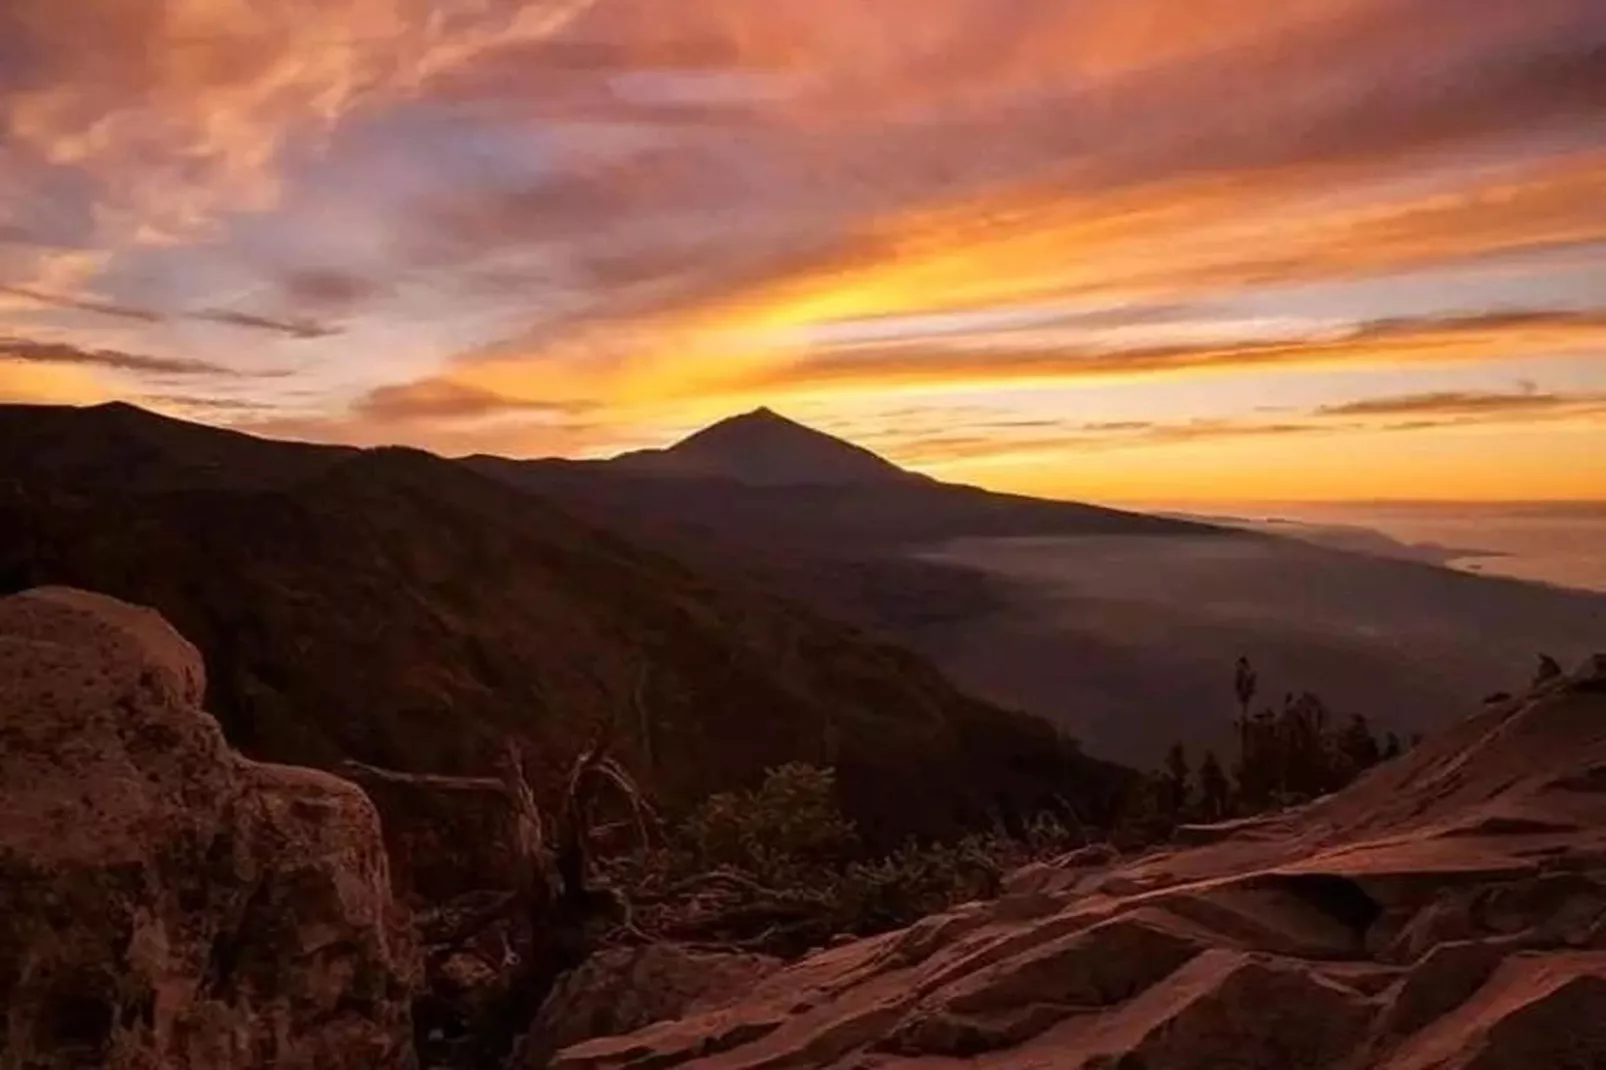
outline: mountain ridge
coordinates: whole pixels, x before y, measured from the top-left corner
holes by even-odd
[[[1572,659],[1606,635],[1606,597],[1321,548],[1284,538],[922,480],[866,484],[748,485],[726,478],[663,478],[600,461],[445,460],[400,446],[368,451],[266,440],[158,417],[126,406],[92,410],[19,408],[26,420],[0,420],[0,458],[7,475],[29,473],[35,510],[65,512],[83,495],[114,501],[129,493],[188,492],[205,504],[301,488],[326,472],[407,456],[524,492],[507,498],[482,489],[456,515],[455,523],[500,528],[502,512],[557,533],[572,528],[522,511],[521,497],[590,529],[623,534],[670,567],[752,602],[790,601],[837,625],[931,659],[962,690],[997,708],[1027,711],[1085,743],[1093,752],[1147,768],[1175,741],[1196,749],[1231,747],[1230,666],[1247,653],[1275,687],[1315,691],[1340,712],[1382,716],[1399,732],[1428,731],[1527,672],[1537,651]],[[432,477],[406,491],[408,513],[426,515]],[[320,499],[319,526],[334,528],[345,506],[333,495]],[[442,557],[453,536],[436,517],[428,556]],[[0,581],[13,588],[29,573],[0,554]],[[34,560],[49,558],[51,535],[30,553]],[[71,545],[94,543],[84,531],[71,530]],[[112,522],[138,529],[139,514]],[[99,431],[75,431],[86,417]],[[127,596],[150,603],[141,588]]]
[[[1577,658],[1606,635],[1606,597],[1316,545],[1273,533],[1000,493],[938,481],[754,486],[727,479],[667,479],[606,462],[524,462],[476,457],[465,463],[554,501],[604,527],[627,531],[703,568],[736,575],[922,652],[972,694],[1049,719],[1104,754],[1142,766],[1156,764],[1176,741],[1195,749],[1231,747],[1231,665],[1247,654],[1280,689],[1312,690],[1344,713],[1385,714],[1400,732],[1431,730],[1528,671],[1537,652]]]
[[[460,459],[467,465],[530,490],[551,494],[603,522],[676,516],[688,544],[722,538],[726,526],[738,527],[743,540],[828,552],[845,537],[886,550],[973,536],[1076,534],[1208,534],[1252,538],[1236,529],[1078,502],[1033,497],[943,481],[903,469],[866,448],[761,407],[716,422],[664,448],[633,451],[610,458],[581,460],[557,458],[520,459],[480,453]]]
[[[199,646],[211,666],[212,708],[235,744],[254,757],[334,769],[347,758],[415,772],[483,773],[508,734],[530,745],[547,784],[562,784],[568,764],[604,720],[615,721],[620,754],[654,794],[675,807],[717,790],[751,786],[772,766],[796,760],[838,766],[843,800],[870,836],[889,841],[987,826],[997,814],[1051,809],[1069,782],[1095,812],[1122,792],[1131,772],[1086,756],[1044,722],[962,695],[922,658],[759,590],[698,571],[452,461],[407,448],[359,450],[276,443],[150,416],[130,431],[128,410],[0,409],[0,581],[8,592],[55,584],[95,590],[159,610]]]

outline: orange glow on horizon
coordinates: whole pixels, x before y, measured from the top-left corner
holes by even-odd
[[[1597,460],[1606,453],[1606,428],[1599,420],[1538,432],[1519,428],[1355,433],[1274,445],[1248,439],[1212,441],[1089,455],[1070,449],[990,460],[978,465],[959,460],[926,468],[940,478],[976,483],[995,489],[1054,498],[1132,503],[1358,501],[1386,500],[1464,502],[1606,500],[1606,476]],[[1501,458],[1498,466],[1487,463],[1491,455]]]

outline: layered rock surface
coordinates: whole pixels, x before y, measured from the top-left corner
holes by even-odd
[[[201,709],[205,676],[198,652],[152,611],[79,591],[51,587],[0,600],[0,1006],[0,1067],[36,1070],[97,1066],[202,1070],[270,1066],[285,1068],[400,1067],[411,1060],[409,1005],[417,971],[409,926],[392,899],[386,855],[375,808],[358,786],[322,772],[250,762],[229,749],[216,721]]]
[[[1189,829],[1190,847],[1153,853],[1122,865],[1088,867],[1084,858],[1015,875],[1004,898],[930,918],[903,932],[824,951],[764,979],[735,1001],[624,1036],[571,1045],[554,1059],[561,1070],[940,1066],[962,1058],[989,1067],[1299,1070],[1516,1070],[1606,1066],[1606,662],[1597,662],[1523,700],[1485,710],[1338,794],[1297,811],[1225,827]]]
[[[549,995],[514,1058],[510,1070],[546,1066],[555,1050],[593,1038],[622,1034],[662,1020],[694,1014],[744,996],[752,986],[781,967],[781,961],[766,955],[701,951],[671,944],[608,949],[592,957],[580,968],[562,979]]]

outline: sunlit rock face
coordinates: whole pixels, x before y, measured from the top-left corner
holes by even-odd
[[[1069,856],[1006,881],[1004,897],[926,919],[905,931],[818,952],[721,1005],[624,1036],[576,1044],[555,1056],[560,1070],[644,1070],[649,1067],[914,1067],[938,1059],[979,1058],[996,1067],[1175,1070],[1402,1070],[1606,1066],[1606,663],[1598,658],[1570,677],[1547,682],[1527,698],[1480,712],[1332,797],[1260,820],[1190,830],[1189,843],[1126,863]]]
[[[682,1017],[741,998],[756,983],[782,966],[779,959],[760,954],[696,949],[670,944],[656,944],[643,947],[611,948],[598,953],[577,970],[563,978],[548,997],[509,1063],[509,1070],[535,1070],[548,1064],[556,1050],[594,1038],[623,1034],[666,1019]]]
[[[5,1010],[0,1066],[48,1070],[97,1066],[202,1070],[271,1066],[287,1068],[401,1067],[411,1060],[409,1001],[416,973],[409,926],[394,904],[377,814],[359,787],[325,773],[247,761],[229,749],[215,720],[203,711],[204,671],[198,652],[152,611],[81,591],[50,587],[0,600],[0,1006]]]

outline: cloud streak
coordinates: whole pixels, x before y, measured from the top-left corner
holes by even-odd
[[[0,285],[0,294],[5,294],[38,304],[93,313],[98,315],[149,323],[161,323],[166,317],[154,311],[90,298],[46,293],[29,287],[6,285]]]
[[[483,389],[446,380],[423,380],[414,383],[393,385],[375,389],[362,397],[353,407],[353,412],[360,417],[386,422],[474,419],[510,414],[542,415],[566,419],[587,411],[590,406],[582,402],[547,401],[507,396]]]
[[[1450,426],[1508,423],[1535,425],[1550,421],[1591,421],[1606,418],[1606,391],[1570,393],[1560,393],[1526,390],[1517,392],[1444,391],[1376,398],[1322,407],[1316,415],[1328,417],[1394,418],[1383,426],[1389,430],[1419,430]]]
[[[69,343],[14,337],[0,336],[0,360],[31,364],[87,367],[122,372],[168,376],[233,376],[237,373],[220,365],[204,361],[182,358],[152,356],[112,349],[80,347]]]
[[[1201,344],[1077,347],[1058,345],[1052,338],[1039,347],[1024,347],[1019,332],[999,338],[973,337],[964,347],[940,347],[925,339],[892,345],[857,346],[808,356],[792,364],[763,370],[728,384],[736,395],[803,389],[879,391],[893,386],[966,388],[1022,382],[1058,382],[1278,369],[1293,370],[1339,366],[1464,363],[1509,353],[1606,352],[1606,314],[1542,310],[1417,319],[1390,319],[1281,337]]]
[[[340,329],[304,320],[289,320],[230,310],[213,309],[183,314],[186,319],[275,332],[297,339],[308,340],[327,337],[340,333]]]
[[[890,433],[878,446],[905,464],[935,466],[1022,455],[1070,455],[1184,447],[1197,443],[1297,437],[1438,431],[1480,425],[1531,425],[1551,421],[1585,421],[1606,417],[1606,392],[1563,393],[1458,391],[1375,397],[1313,409],[1276,422],[1239,417],[1201,418],[1173,421],[1058,422],[1029,432],[1017,432],[1004,425],[984,422],[941,432]]]
[[[96,315],[151,324],[165,323],[176,319],[269,331],[304,340],[322,338],[340,333],[339,329],[307,320],[290,320],[232,310],[214,309],[169,314],[152,309],[83,297],[48,293],[24,286],[0,285],[0,294],[7,294],[42,305],[91,313]]]

